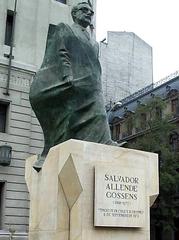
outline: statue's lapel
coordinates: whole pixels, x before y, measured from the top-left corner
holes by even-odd
[[[71,28],[74,34],[78,39],[86,44],[87,44],[92,47],[92,42],[89,34],[84,28],[82,31],[82,29],[79,25],[75,24],[73,24]]]
[[[89,53],[88,48],[89,46],[91,52],[92,50],[95,54],[98,59],[98,49],[96,41],[95,41],[89,37],[91,36],[86,34],[88,34],[86,30],[84,31],[83,32],[79,25],[75,24],[74,23],[71,27],[71,31],[72,31],[76,38],[78,38],[81,43],[81,47],[83,48],[84,52],[86,52],[88,56]]]

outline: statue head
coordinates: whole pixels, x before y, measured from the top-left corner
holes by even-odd
[[[90,3],[91,2],[83,2],[79,3],[75,6],[72,9],[71,14],[74,22],[80,25],[85,28],[90,25],[92,16],[94,15],[94,13],[92,9],[92,7]]]

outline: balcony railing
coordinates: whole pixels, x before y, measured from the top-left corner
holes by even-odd
[[[173,79],[179,76],[179,71],[177,71],[173,73],[162,79],[155,83],[153,83],[149,85],[144,88],[143,88],[127,97],[119,101],[123,104],[124,104],[144,94],[158,87],[172,79]]]

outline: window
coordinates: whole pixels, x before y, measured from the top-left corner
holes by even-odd
[[[178,109],[179,111],[179,102],[178,98],[174,98],[176,99],[172,99],[171,102],[171,109],[173,114],[175,114],[179,112]]]
[[[114,126],[113,124],[112,131],[112,136],[113,140],[117,141],[118,139],[119,141],[120,131],[120,124],[115,124]]]
[[[10,46],[11,44],[12,34],[13,28],[13,24],[14,12],[10,10],[8,10],[7,13],[6,23],[5,38],[5,45],[6,45]]]
[[[174,240],[178,240],[179,238],[179,218],[176,218],[175,221],[175,229]]]
[[[162,111],[160,107],[156,107],[156,116],[157,120],[163,119],[162,118]]]
[[[7,116],[8,104],[6,103],[0,102],[0,132],[6,133],[4,132],[6,132],[6,128]]]
[[[127,123],[127,127],[126,125],[127,129],[127,134],[128,136],[132,135],[133,126],[132,121],[128,120]]]
[[[120,120],[122,120],[118,117],[114,117],[111,124],[112,124],[111,127],[111,131],[112,139],[116,141],[119,140],[120,136]]]
[[[0,229],[4,228],[3,227],[3,223],[4,211],[4,200],[5,186],[5,182],[1,182],[0,180]]]
[[[140,119],[141,118],[140,120],[141,124],[141,129],[144,130],[146,129],[147,124],[146,120],[147,122],[147,117],[146,113],[141,113]]]
[[[177,132],[173,133],[170,137],[170,142],[172,146],[173,151],[178,152],[179,152],[179,134]]]
[[[55,0],[64,4],[66,4],[66,0]]]

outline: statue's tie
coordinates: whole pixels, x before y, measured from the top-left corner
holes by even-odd
[[[85,30],[83,30],[83,32],[85,36],[89,41],[90,39],[90,34]]]

